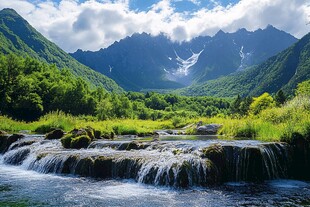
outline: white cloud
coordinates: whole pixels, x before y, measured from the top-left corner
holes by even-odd
[[[43,0],[32,3],[26,0],[0,0],[0,8],[13,8],[18,12],[34,26],[38,30],[51,40],[67,51],[72,52],[80,48],[84,50],[97,50],[109,46],[110,44],[136,32],[145,32],[156,35],[162,32],[169,36],[172,40],[179,41],[189,40],[194,37],[201,35],[213,35],[220,29],[229,32],[242,28],[253,30],[266,27],[266,25],[271,24],[278,28],[290,33],[300,38],[308,32],[310,28],[309,21],[310,7],[305,0],[240,0],[236,5],[221,6],[218,0],[213,0],[214,8],[212,9],[202,8],[198,11],[189,15],[186,13],[177,13],[170,2],[177,0],[162,0],[152,6],[149,11],[133,11],[129,9],[129,0],[89,0],[83,3],[76,0],[61,0],[59,4]],[[198,5],[200,0],[188,0]]]

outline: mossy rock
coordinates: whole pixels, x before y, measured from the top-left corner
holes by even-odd
[[[83,136],[79,136],[71,139],[70,148],[75,149],[87,148],[91,142],[91,138],[86,135],[81,135]]]
[[[92,158],[91,157],[88,157],[84,158],[78,161],[78,162],[75,169],[75,174],[82,176],[86,176],[88,177],[93,175],[94,167],[94,162]]]
[[[206,148],[205,148],[202,150],[203,154],[202,153],[202,158],[207,158],[211,160],[216,166],[221,168],[224,167],[225,163],[225,153],[222,145],[218,144],[214,144],[210,146]]]
[[[68,134],[66,135],[60,139],[61,142],[63,147],[69,149],[71,144],[71,140],[73,139],[73,135],[72,134]]]
[[[75,170],[75,168],[79,159],[79,156],[77,155],[70,155],[65,161],[63,164],[63,166],[61,170],[61,173],[66,174],[73,174]]]
[[[0,153],[4,153],[5,149],[6,151],[7,145],[7,141],[9,136],[4,134],[0,135]]]
[[[188,161],[184,161],[180,167],[176,178],[176,183],[177,187],[180,187],[185,188],[189,186],[190,182],[189,177],[189,173],[192,169],[191,170],[191,165]]]
[[[128,150],[126,151],[133,150],[137,150],[144,149],[150,146],[149,144],[142,143],[135,141],[131,141],[133,142],[126,143],[122,143],[118,148],[118,150]]]
[[[112,158],[101,156],[97,158],[96,158],[94,162],[94,177],[99,178],[111,178],[112,176],[112,170],[113,162]]]
[[[24,135],[20,134],[14,134],[10,136],[4,135],[0,135],[0,153],[5,153],[7,151],[11,144],[12,144],[20,139],[24,138]]]
[[[51,140],[54,139],[59,139],[63,137],[65,133],[64,132],[64,131],[60,129],[56,129],[50,132],[45,135],[45,139]]]
[[[97,130],[94,130],[94,137],[97,139],[101,139],[101,131]]]

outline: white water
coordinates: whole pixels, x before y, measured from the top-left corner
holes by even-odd
[[[248,183],[229,183],[223,186],[205,189],[196,188],[185,190],[179,190],[163,187],[156,187],[148,185],[138,184],[131,180],[95,180],[84,178],[72,177],[49,174],[42,174],[32,171],[26,171],[19,167],[6,166],[0,163],[0,207],[5,202],[10,204],[15,203],[22,203],[28,206],[58,207],[61,206],[108,206],[148,206],[152,207],[169,206],[173,207],[200,206],[281,206],[302,206],[297,203],[310,199],[310,184],[305,182],[286,180],[277,180],[255,185]],[[9,189],[1,191],[4,186]]]
[[[195,186],[191,183],[196,176],[189,176],[190,187],[182,190],[178,188],[149,185],[142,184],[149,175],[152,168],[157,168],[153,184],[157,185],[164,177],[169,184],[169,176],[163,176],[171,169],[176,171],[180,168],[172,165],[181,165],[185,160],[193,166],[203,166],[200,156],[202,147],[206,147],[216,143],[229,146],[233,145],[240,148],[261,146],[257,149],[263,150],[263,159],[266,159],[266,168],[269,173],[275,173],[279,169],[272,169],[272,165],[267,164],[276,156],[272,150],[258,141],[233,141],[205,140],[191,141],[187,140],[155,142],[144,150],[135,150],[127,151],[114,149],[127,141],[100,141],[93,144],[93,148],[82,150],[64,150],[58,141],[45,141],[40,137],[33,136],[19,141],[11,145],[10,151],[0,158],[0,206],[8,206],[13,203],[20,203],[29,206],[135,206],[185,206],[284,206],[302,206],[301,202],[310,202],[310,183],[290,180],[272,180],[257,184],[242,182],[230,182],[220,186],[203,188]],[[138,159],[141,166],[135,179],[117,179],[100,180],[55,174],[60,167],[53,166],[53,162],[61,164],[69,155],[77,155],[79,158],[102,155],[109,157],[113,156],[116,164],[126,159]],[[30,155],[18,166],[12,166],[4,164],[4,160],[8,161],[24,149],[31,149]],[[20,143],[36,140],[36,142],[29,146],[15,147]],[[182,154],[175,155],[171,152],[177,148]],[[48,154],[37,161],[37,156],[45,153]],[[53,174],[40,174],[45,172]],[[177,176],[177,171],[173,175]]]

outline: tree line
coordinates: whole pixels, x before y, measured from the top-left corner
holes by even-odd
[[[213,116],[221,114],[228,115],[230,108],[230,100],[226,99],[207,97],[191,97],[181,96],[174,94],[161,94],[152,92],[142,93],[137,92],[115,93],[111,93],[100,87],[92,88],[89,83],[82,79],[72,75],[68,69],[58,69],[55,65],[44,63],[29,57],[24,58],[12,54],[0,56],[0,114],[9,116],[15,119],[32,121],[49,112],[59,110],[74,115],[86,115],[97,116],[99,120],[119,118],[144,119],[169,119],[176,116],[191,118],[201,116]]]

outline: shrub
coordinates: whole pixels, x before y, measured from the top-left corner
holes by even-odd
[[[237,128],[236,132],[235,137],[246,138],[253,138],[253,139],[257,137],[257,131],[253,124],[249,122],[245,122],[247,123],[239,128]]]
[[[75,138],[73,138],[71,139],[70,148],[76,149],[87,148],[91,141],[91,138],[85,135],[81,135],[83,136],[79,136]]]

